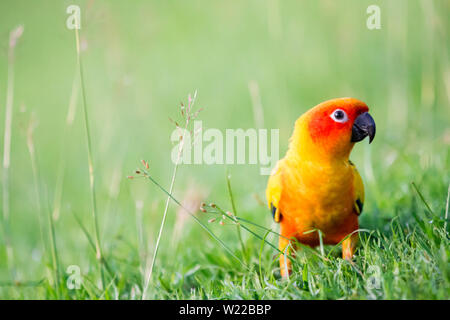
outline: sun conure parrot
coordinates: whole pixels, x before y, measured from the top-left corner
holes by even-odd
[[[359,228],[358,217],[362,212],[364,200],[364,188],[362,180],[355,166],[348,158],[355,143],[369,136],[369,144],[374,139],[376,129],[375,123],[366,104],[354,98],[340,98],[323,102],[306,112],[296,120],[293,133],[291,137],[288,150],[284,158],[279,160],[269,179],[266,192],[269,207],[276,222],[280,223],[279,251],[286,253],[291,246],[287,247],[291,239],[296,239],[301,243],[314,247],[320,244],[319,229],[324,244],[337,244],[346,238],[342,243],[342,257],[351,261],[358,239],[357,233],[347,236]],[[280,254],[280,273],[285,278],[291,269],[290,261]]]

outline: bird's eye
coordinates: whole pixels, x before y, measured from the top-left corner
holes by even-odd
[[[330,116],[335,122],[344,123],[348,121],[348,117],[345,111],[344,111],[340,109],[337,109],[333,111],[333,112]]]

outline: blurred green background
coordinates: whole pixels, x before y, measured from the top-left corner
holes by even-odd
[[[443,212],[450,178],[450,99],[449,24],[450,3],[446,1],[373,0],[317,1],[117,1],[0,1],[0,133],[4,132],[7,81],[9,32],[19,25],[24,25],[24,31],[15,48],[11,160],[9,172],[11,244],[14,250],[15,280],[23,282],[45,278],[49,263],[46,218],[58,206],[61,211],[54,217],[56,241],[63,271],[70,265],[79,265],[84,274],[96,274],[95,256],[73,215],[79,216],[89,231],[93,231],[85,135],[77,69],[74,31],[66,29],[67,7],[74,3],[81,7],[81,38],[87,105],[89,110],[97,191],[100,232],[105,254],[116,258],[114,263],[139,275],[146,252],[152,252],[163,213],[165,195],[147,181],[126,179],[144,158],[149,161],[151,174],[164,186],[169,186],[173,165],[169,157],[173,146],[169,137],[175,127],[168,118],[180,119],[179,103],[198,90],[196,106],[204,109],[199,116],[205,128],[255,128],[254,102],[259,100],[263,111],[263,128],[280,128],[280,156],[284,155],[295,120],[308,109],[325,100],[349,95],[367,103],[377,124],[377,136],[370,148],[367,141],[356,146],[351,156],[367,185],[365,212],[361,218],[363,228],[382,228],[387,220],[399,214],[408,223],[410,203],[415,201],[410,182],[415,181],[436,212]],[[182,258],[222,250],[189,218],[183,219],[175,206],[171,206],[157,269],[179,270],[186,266]],[[179,169],[174,196],[191,204],[206,198],[230,209],[226,185],[226,165],[183,165]],[[272,224],[268,210],[262,205],[267,177],[261,176],[257,165],[228,165],[239,214],[267,226]],[[5,297],[36,297],[35,291],[25,288],[11,288],[3,236],[0,249],[0,296]],[[366,8],[374,3],[381,8],[381,30],[368,30]],[[212,226],[213,230],[233,248],[239,248],[234,229]],[[38,174],[38,197],[27,143],[31,138],[36,151]],[[66,119],[74,85],[76,113],[73,126],[67,126]],[[61,188],[56,187],[62,162],[64,166],[64,179]],[[40,234],[39,215],[44,229],[44,245]],[[170,250],[175,243],[180,253],[176,255]],[[257,87],[252,96],[249,86]],[[35,126],[30,137],[30,125]]]

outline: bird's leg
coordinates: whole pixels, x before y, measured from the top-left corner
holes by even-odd
[[[342,242],[342,255],[343,259],[350,261],[351,261],[357,245],[358,243],[358,238],[359,238],[357,233],[354,233],[349,237]]]
[[[280,253],[280,271],[282,278],[288,278],[288,277],[291,272],[291,262],[287,255],[289,255],[291,250],[290,241],[287,237],[281,236],[279,238],[279,250],[283,253]]]

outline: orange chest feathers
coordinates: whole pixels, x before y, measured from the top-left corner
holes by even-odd
[[[295,163],[287,161],[283,164],[281,180],[283,185],[283,192],[281,196],[279,205],[283,216],[282,224],[284,229],[299,240],[308,244],[315,245],[318,239],[316,232],[308,233],[309,230],[318,229],[322,231],[326,243],[332,243],[339,242],[343,235],[347,234],[358,228],[358,219],[354,211],[353,173],[350,165],[345,163],[322,166],[310,162],[300,163]]]

